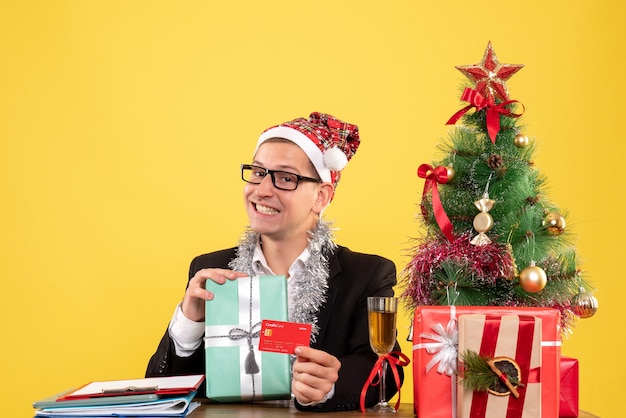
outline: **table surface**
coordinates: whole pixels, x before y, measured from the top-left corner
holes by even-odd
[[[290,401],[277,401],[275,402],[263,402],[252,404],[232,404],[204,403],[190,414],[188,418],[200,418],[220,416],[225,417],[260,418],[297,416],[299,417],[314,416],[318,418],[344,417],[359,416],[379,416],[383,414],[371,413],[362,414],[359,410],[327,413],[311,412],[302,412],[297,410]],[[413,404],[403,403],[396,414],[390,414],[391,416],[399,418],[414,418]],[[597,416],[580,410],[579,418],[598,418]]]

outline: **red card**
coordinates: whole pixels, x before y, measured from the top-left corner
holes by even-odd
[[[293,354],[296,346],[309,346],[311,331],[311,324],[306,324],[273,320],[263,320],[261,329],[258,350],[279,353]]]

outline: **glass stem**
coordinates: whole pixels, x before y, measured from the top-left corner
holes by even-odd
[[[380,383],[379,388],[380,386],[379,399],[379,404],[385,404],[387,403],[386,398],[386,386],[385,384],[387,368],[388,364],[386,360],[383,360],[380,375]]]

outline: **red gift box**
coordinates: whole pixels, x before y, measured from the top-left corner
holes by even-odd
[[[560,402],[559,417],[567,418],[574,417],[578,417],[579,413],[579,363],[577,359],[568,357],[561,357],[560,368]]]
[[[542,362],[541,349],[542,319],[534,316],[479,314],[466,314],[460,316],[458,321],[459,337],[458,350],[460,357],[468,350],[488,359],[502,360],[503,357],[510,361],[514,361],[519,371],[519,385],[513,388],[517,390],[516,397],[504,388],[500,391],[475,391],[465,388],[461,379],[458,384],[457,411],[457,418],[493,417],[522,418],[522,417],[537,418],[541,416],[541,389],[540,374]],[[459,366],[463,367],[462,358],[459,358]]]
[[[414,409],[418,418],[456,418],[456,380],[458,332],[457,321],[460,315],[469,314],[528,315],[542,318],[542,367],[541,371],[542,401],[542,417],[547,418],[558,417],[560,376],[559,369],[561,344],[560,321],[560,313],[557,309],[543,308],[512,308],[481,306],[422,306],[416,308],[413,325],[413,366],[414,388]]]

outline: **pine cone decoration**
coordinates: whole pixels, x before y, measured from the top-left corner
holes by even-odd
[[[489,158],[488,156],[487,163],[488,167],[495,171],[502,167],[503,163],[503,159],[500,155],[496,154],[492,154]]]

